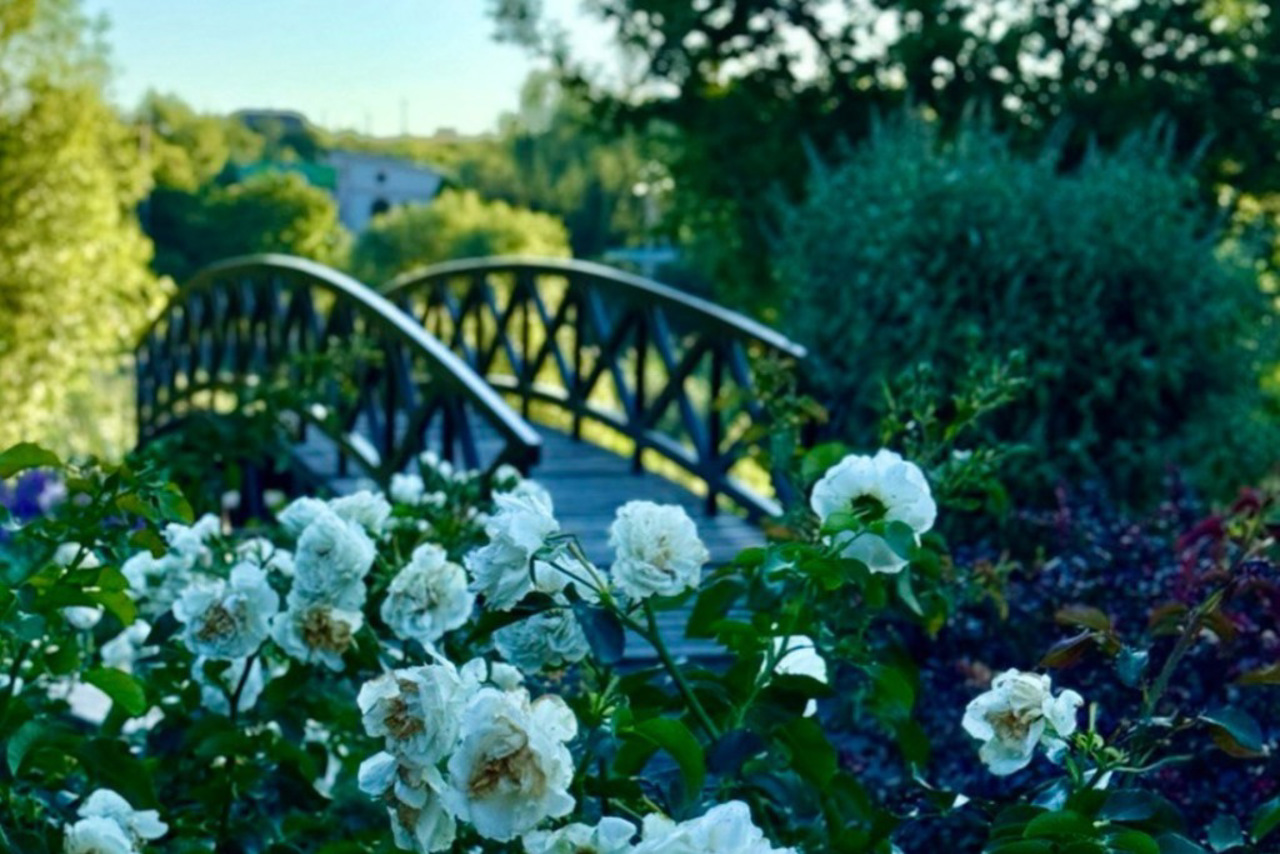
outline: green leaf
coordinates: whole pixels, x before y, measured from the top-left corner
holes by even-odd
[[[58,456],[52,452],[36,444],[28,442],[24,442],[15,445],[0,453],[0,479],[6,479],[26,470],[43,467],[57,468],[61,466],[61,462]]]
[[[115,502],[116,507],[124,513],[153,522],[158,521],[158,516],[154,508],[143,497],[136,493],[125,493],[116,497]]]
[[[1111,631],[1112,625],[1108,616],[1097,608],[1081,605],[1069,605],[1059,609],[1055,614],[1055,619],[1059,624],[1079,626],[1105,633]]]
[[[842,443],[834,442],[828,442],[816,446],[805,454],[801,463],[801,476],[807,482],[815,481],[834,465],[841,461],[849,451]]]
[[[1237,684],[1254,686],[1267,685],[1280,685],[1280,662],[1276,662],[1244,673],[1236,680]]]
[[[713,637],[715,624],[725,617],[731,606],[745,591],[744,583],[734,578],[722,578],[705,587],[699,594],[687,622],[686,629],[686,636],[692,638]]]
[[[1061,668],[1077,664],[1098,636],[1094,631],[1086,631],[1077,635],[1058,641],[1045,653],[1040,662],[1042,667]]]
[[[1146,833],[1133,829],[1122,829],[1106,838],[1109,851],[1127,854],[1160,854],[1159,846],[1155,839]]]
[[[147,711],[148,705],[143,687],[131,674],[112,668],[98,667],[84,674],[84,681],[100,689],[131,716],[139,716]]]
[[[635,724],[628,732],[666,752],[675,760],[681,771],[684,782],[686,801],[695,800],[701,792],[706,777],[706,765],[703,748],[689,729],[682,721],[672,718],[652,718]]]
[[[1106,802],[1098,812],[1098,818],[1109,821],[1150,823],[1162,828],[1180,827],[1181,820],[1179,811],[1168,801],[1155,793],[1138,789],[1117,789],[1108,794]]]
[[[984,850],[990,854],[1053,854],[1055,846],[1051,842],[1039,839],[1028,840],[1024,839],[1001,841],[991,844]]]
[[[1090,838],[1095,835],[1094,823],[1089,819],[1073,811],[1066,810],[1045,813],[1035,817],[1027,825],[1023,835],[1027,838],[1042,838],[1077,837]]]
[[[1280,825],[1280,795],[1263,804],[1254,815],[1250,830],[1251,835],[1255,841],[1259,842],[1267,836]]]
[[[905,560],[910,560],[917,544],[915,531],[906,523],[899,521],[892,521],[886,525],[882,536],[891,549],[901,558]]]
[[[887,665],[876,665],[868,669],[873,681],[873,685],[871,701],[875,712],[884,720],[897,721],[909,717],[915,701],[915,690],[909,677],[899,668]]]
[[[100,738],[80,744],[75,751],[76,757],[91,779],[99,786],[112,789],[124,797],[134,807],[140,809],[155,808],[159,806],[157,794],[148,765],[133,754],[124,743],[105,738]]]
[[[1160,854],[1209,854],[1202,846],[1179,834],[1173,833],[1166,833],[1157,838]]]
[[[913,589],[911,566],[907,567],[897,574],[896,584],[898,597],[909,610],[918,617],[924,617],[924,611]]]
[[[1243,831],[1239,822],[1234,816],[1224,815],[1219,816],[1211,822],[1207,830],[1207,841],[1214,852],[1224,852],[1235,847],[1243,845],[1245,841]]]
[[[195,515],[192,507],[176,484],[170,483],[158,494],[159,506],[165,521],[174,521],[184,524],[190,524],[194,521]]]
[[[707,765],[710,770],[718,774],[736,774],[745,761],[765,750],[766,745],[762,738],[755,733],[743,728],[726,733],[715,742],[707,753]]]
[[[791,766],[798,774],[820,789],[824,788],[835,775],[838,768],[836,752],[823,731],[822,727],[811,718],[794,718],[779,730],[779,736],[791,753]]]
[[[1202,714],[1199,719],[1211,727],[1214,742],[1227,754],[1241,758],[1252,758],[1262,756],[1266,753],[1261,728],[1251,716],[1242,710],[1232,707],[1224,707]]]
[[[44,724],[38,720],[27,720],[10,738],[6,750],[6,759],[11,775],[18,776],[25,759],[32,749],[41,739],[45,733]]]

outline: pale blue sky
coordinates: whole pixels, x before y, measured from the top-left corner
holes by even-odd
[[[492,129],[499,113],[515,108],[520,83],[536,63],[519,47],[494,43],[486,0],[85,0],[86,11],[109,19],[108,39],[116,68],[113,96],[120,105],[131,108],[148,88],[175,93],[202,110],[224,112],[246,107],[301,109],[312,121],[331,127],[349,127],[385,135],[401,132],[403,100],[410,133],[427,134],[443,126],[473,133]],[[608,31],[579,12],[579,0],[545,0],[550,15],[569,27],[576,52],[602,62],[608,55]]]

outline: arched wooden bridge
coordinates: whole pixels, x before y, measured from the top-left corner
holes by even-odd
[[[606,531],[617,506],[634,497],[684,505],[695,518],[716,562],[761,539],[757,524],[789,498],[785,480],[758,464],[765,412],[755,387],[759,359],[802,360],[804,348],[746,317],[652,281],[597,264],[549,259],[495,258],[450,262],[401,276],[376,291],[343,274],[308,260],[263,254],[226,261],[203,271],[179,290],[142,338],[136,352],[138,433],[144,443],[172,429],[197,410],[242,406],[266,378],[294,370],[300,357],[322,355],[359,342],[342,363],[347,374],[323,385],[319,400],[298,408],[294,460],[317,480],[340,492],[362,477],[383,485],[427,448],[462,466],[481,468],[509,462],[534,476],[551,491],[566,529],[579,534],[592,557],[607,562]]]

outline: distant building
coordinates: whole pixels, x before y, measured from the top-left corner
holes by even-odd
[[[440,192],[445,176],[434,170],[397,157],[350,151],[331,151],[325,159],[334,172],[334,186],[332,191],[338,203],[340,221],[352,232],[359,233],[366,229],[373,217],[401,204],[429,202]]]
[[[267,109],[242,109],[233,114],[236,119],[255,132],[270,136],[276,131],[288,134],[310,134],[310,126],[304,115],[296,111]]]

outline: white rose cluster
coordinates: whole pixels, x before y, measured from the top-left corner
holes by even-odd
[[[873,456],[850,455],[829,469],[813,488],[811,495],[811,508],[824,523],[836,512],[851,512],[868,507],[881,511],[883,521],[904,523],[912,530],[918,543],[919,536],[931,529],[936,519],[937,509],[928,483],[919,467],[891,451],[882,449]],[[908,562],[895,552],[884,538],[868,532],[843,531],[834,538],[835,545],[843,547],[842,556],[862,561],[872,572],[897,574]]]
[[[523,836],[525,854],[795,854],[795,849],[774,847],[754,823],[746,803],[731,801],[713,807],[701,816],[679,823],[655,814],[644,817],[639,841],[632,842],[638,831],[631,822],[616,817],[604,817],[596,826],[574,823],[553,831],[536,831]]]
[[[458,819],[472,824],[481,836],[505,842],[534,829],[543,820],[567,815],[576,803],[568,791],[575,771],[567,744],[577,733],[576,719],[561,698],[546,695],[534,701],[509,666],[476,660],[459,669],[440,657],[429,665],[392,671],[363,685],[358,700],[366,733],[383,741],[384,749],[361,764],[359,779],[361,790],[386,804],[398,847],[421,853],[448,850],[454,843]]]
[[[995,677],[990,690],[973,699],[966,708],[962,724],[967,733],[982,742],[978,755],[993,774],[1004,776],[1017,772],[1031,763],[1037,746],[1044,746],[1052,757],[1065,747],[1064,739],[1077,731],[1077,710],[1083,705],[1083,699],[1076,691],[1066,690],[1055,696],[1052,692],[1050,676],[1011,669]]]
[[[147,842],[164,836],[168,829],[156,810],[135,810],[120,794],[108,789],[99,789],[90,794],[78,809],[79,819],[65,830],[63,846],[63,854],[140,854]]]
[[[343,657],[354,641],[354,636],[364,625],[363,607],[367,598],[366,579],[376,557],[374,538],[385,530],[392,508],[383,495],[366,490],[326,502],[312,498],[297,499],[282,510],[278,518],[284,529],[297,538],[292,558],[292,583],[284,609],[272,621],[272,636],[285,653],[299,662],[321,665],[335,672],[344,669]]]

